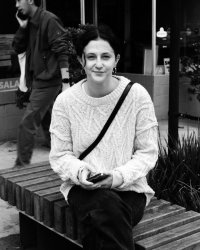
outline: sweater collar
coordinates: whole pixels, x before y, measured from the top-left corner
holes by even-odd
[[[119,84],[118,87],[109,94],[105,96],[98,98],[92,97],[86,94],[82,87],[83,82],[87,80],[85,79],[84,79],[73,86],[72,91],[72,92],[77,100],[77,101],[81,100],[88,104],[88,105],[95,106],[104,105],[110,103],[117,102],[122,93],[127,85],[130,81],[130,80],[124,77],[120,76],[114,76],[119,80]]]

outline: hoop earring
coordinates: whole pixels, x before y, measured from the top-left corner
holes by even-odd
[[[81,72],[82,75],[86,75],[84,68],[82,68],[80,72]]]
[[[117,70],[116,66],[115,68],[114,66],[113,71],[113,72],[111,73],[116,74]]]

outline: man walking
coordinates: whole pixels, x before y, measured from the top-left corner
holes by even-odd
[[[50,136],[49,129],[51,118],[51,114],[53,103],[59,92],[61,90],[62,82],[67,86],[69,85],[68,58],[66,54],[66,45],[62,38],[65,32],[62,24],[59,18],[53,14],[39,7],[40,5],[40,0],[16,0],[16,6],[18,9],[16,16],[20,26],[13,40],[13,48],[17,54],[26,52],[26,59],[25,74],[27,87],[32,89],[28,105],[19,127],[17,142],[17,156],[15,168],[20,168],[29,165],[33,151],[34,145],[34,138],[39,127],[41,124],[47,144],[50,148]],[[28,17],[26,20],[20,18],[19,12]]]

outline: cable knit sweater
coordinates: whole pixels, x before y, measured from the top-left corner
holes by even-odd
[[[109,94],[100,98],[89,97],[84,91],[82,87],[83,80],[73,86],[60,94],[57,98],[54,105],[52,115],[52,120],[50,128],[52,143],[50,155],[50,163],[52,168],[61,178],[64,182],[61,187],[61,191],[66,199],[70,189],[74,184],[80,185],[77,175],[80,167],[91,165],[99,172],[106,170],[110,170],[119,171],[123,179],[123,184],[113,189],[120,191],[135,191],[139,193],[145,193],[147,200],[147,205],[155,193],[147,183],[146,176],[150,170],[154,167],[157,160],[158,153],[157,138],[157,121],[155,116],[153,104],[149,95],[145,89],[140,84],[135,83],[132,87],[116,116],[103,138],[97,146],[82,161],[78,159],[81,153],[96,139],[115,106],[118,100],[129,81],[129,80],[123,77],[117,76],[119,80],[119,84],[117,88]]]

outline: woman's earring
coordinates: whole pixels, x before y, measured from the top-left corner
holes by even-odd
[[[115,66],[113,69],[113,74],[116,74],[117,70],[117,68]]]
[[[82,75],[85,75],[86,74],[84,68],[82,68],[80,72],[81,72]]]

